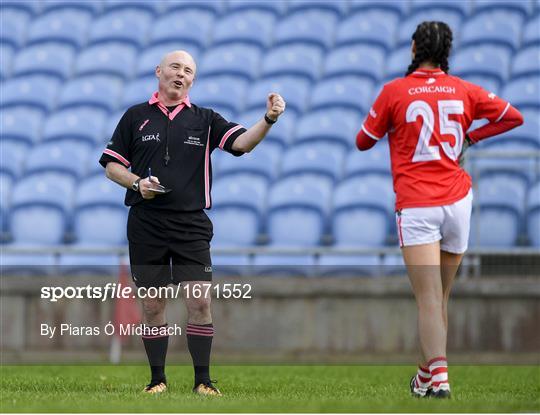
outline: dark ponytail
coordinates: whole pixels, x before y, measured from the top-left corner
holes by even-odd
[[[412,37],[415,43],[416,51],[414,58],[408,68],[406,75],[408,75],[415,71],[422,63],[427,62],[440,66],[441,70],[447,73],[449,69],[448,60],[452,44],[453,35],[449,26],[443,22],[427,21],[418,25]]]

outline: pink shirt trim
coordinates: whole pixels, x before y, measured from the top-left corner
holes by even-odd
[[[118,153],[114,151],[109,149],[105,149],[103,152],[103,153],[113,157],[120,161],[123,164],[127,167],[131,166],[130,165],[130,162],[121,155]]]
[[[151,97],[148,102],[151,106],[152,105],[156,104],[161,111],[172,121],[178,113],[186,106],[191,108],[191,103],[189,97],[190,96],[186,96],[182,102],[174,109],[171,113],[167,108],[159,99],[159,93],[157,90]]]

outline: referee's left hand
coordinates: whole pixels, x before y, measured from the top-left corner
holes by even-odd
[[[283,98],[277,93],[272,93],[268,94],[267,101],[267,115],[271,120],[277,120],[280,115],[285,111],[286,104]]]

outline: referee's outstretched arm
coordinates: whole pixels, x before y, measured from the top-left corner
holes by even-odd
[[[271,127],[273,123],[275,123],[280,115],[284,112],[286,104],[283,98],[277,93],[270,93],[267,98],[267,111],[264,118],[262,118],[250,128],[238,137],[234,142],[231,148],[236,151],[240,151],[245,153],[249,152],[259,144],[265,136]]]

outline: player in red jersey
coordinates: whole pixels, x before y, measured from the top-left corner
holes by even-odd
[[[412,60],[405,77],[396,79],[386,84],[370,110],[356,138],[357,148],[367,151],[388,133],[394,188],[396,195],[396,214],[398,235],[402,252],[418,307],[418,322],[422,358],[417,375],[411,379],[411,392],[416,396],[450,397],[446,355],[447,331],[447,305],[452,284],[468,242],[472,201],[471,178],[459,165],[459,158],[464,147],[519,126],[524,122],[521,114],[507,102],[476,85],[449,74],[448,58],[452,43],[452,33],[448,25],[442,22],[422,22],[412,36]],[[465,135],[474,119],[489,119],[487,124]]]

